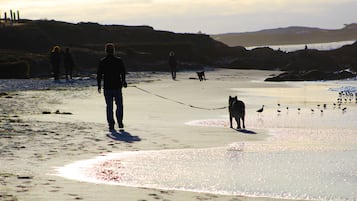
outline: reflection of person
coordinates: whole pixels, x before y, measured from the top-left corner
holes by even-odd
[[[72,56],[69,50],[69,48],[66,48],[64,54],[64,62],[65,74],[66,80],[72,79],[72,72],[74,65],[74,61]]]
[[[54,46],[51,52],[50,56],[50,60],[53,70],[54,78],[55,80],[59,80],[59,73],[61,60],[61,56],[60,47],[58,46]]]
[[[176,74],[177,68],[176,70],[177,64],[177,62],[175,57],[175,53],[172,51],[170,51],[169,56],[169,64],[171,72],[172,78],[174,81],[176,78]]]
[[[106,112],[107,120],[109,127],[109,131],[115,131],[114,128],[115,123],[113,115],[113,101],[115,101],[116,107],[116,118],[120,129],[124,127],[123,122],[123,108],[122,87],[127,87],[125,76],[126,70],[123,62],[121,58],[115,56],[115,47],[113,43],[107,43],[105,46],[105,50],[108,55],[101,60],[98,67],[97,76],[98,92],[101,93],[101,83],[103,78],[104,84],[103,86],[106,105]]]

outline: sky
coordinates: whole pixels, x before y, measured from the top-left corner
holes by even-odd
[[[300,26],[315,27],[329,29],[340,29],[346,24],[357,23],[357,0],[0,0],[0,9],[1,17],[11,9],[20,11],[20,17],[33,20],[42,19],[65,21],[74,23],[83,22],[97,22],[101,24],[142,25],[152,26],[155,30],[161,30],[170,31],[178,33],[195,33],[200,32],[208,34],[212,34],[256,31],[266,29],[293,26]]]

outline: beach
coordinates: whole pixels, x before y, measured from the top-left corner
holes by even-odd
[[[356,200],[357,164],[356,160],[357,136],[355,123],[357,106],[354,97],[351,101],[344,94],[341,106],[335,105],[341,91],[353,94],[357,92],[356,80],[303,82],[264,82],[264,78],[280,72],[270,71],[215,69],[206,69],[206,81],[199,82],[195,72],[178,72],[176,81],[172,80],[169,73],[159,72],[130,72],[128,76],[128,87],[123,89],[124,105],[124,131],[119,133],[109,133],[105,117],[105,104],[103,94],[98,94],[95,78],[77,79],[71,82],[64,81],[56,83],[52,80],[14,80],[1,82],[0,145],[0,200],[138,200],[198,200],[216,200],[220,201],[249,200]],[[97,178],[88,178],[91,174],[69,174],[87,167],[79,165],[73,169],[68,168],[72,163],[106,157],[118,163],[117,174],[133,174],[117,181],[102,181]],[[246,104],[245,130],[229,129],[228,96],[236,96]],[[340,164],[335,167],[321,167],[321,164]],[[304,182],[311,184],[310,188],[303,188]],[[263,113],[255,112],[264,105]],[[307,161],[295,161],[307,157]],[[315,169],[326,169],[326,171],[315,171]],[[218,162],[224,157],[225,163]],[[226,188],[230,183],[234,187]],[[90,171],[97,171],[91,166]]]

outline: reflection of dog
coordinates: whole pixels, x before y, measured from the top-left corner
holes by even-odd
[[[206,80],[205,75],[205,71],[199,71],[201,72],[196,72],[198,77],[200,81]]]
[[[244,121],[245,115],[245,106],[244,102],[237,99],[237,96],[233,97],[229,96],[229,108],[228,106],[229,112],[230,124],[230,128],[232,128],[232,118],[234,117],[237,123],[237,129],[241,129],[240,120],[240,119],[242,120],[243,128],[245,128],[245,119]]]

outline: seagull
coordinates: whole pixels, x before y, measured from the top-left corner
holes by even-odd
[[[263,107],[256,111],[259,113],[262,113],[264,109],[264,105],[261,106]]]

